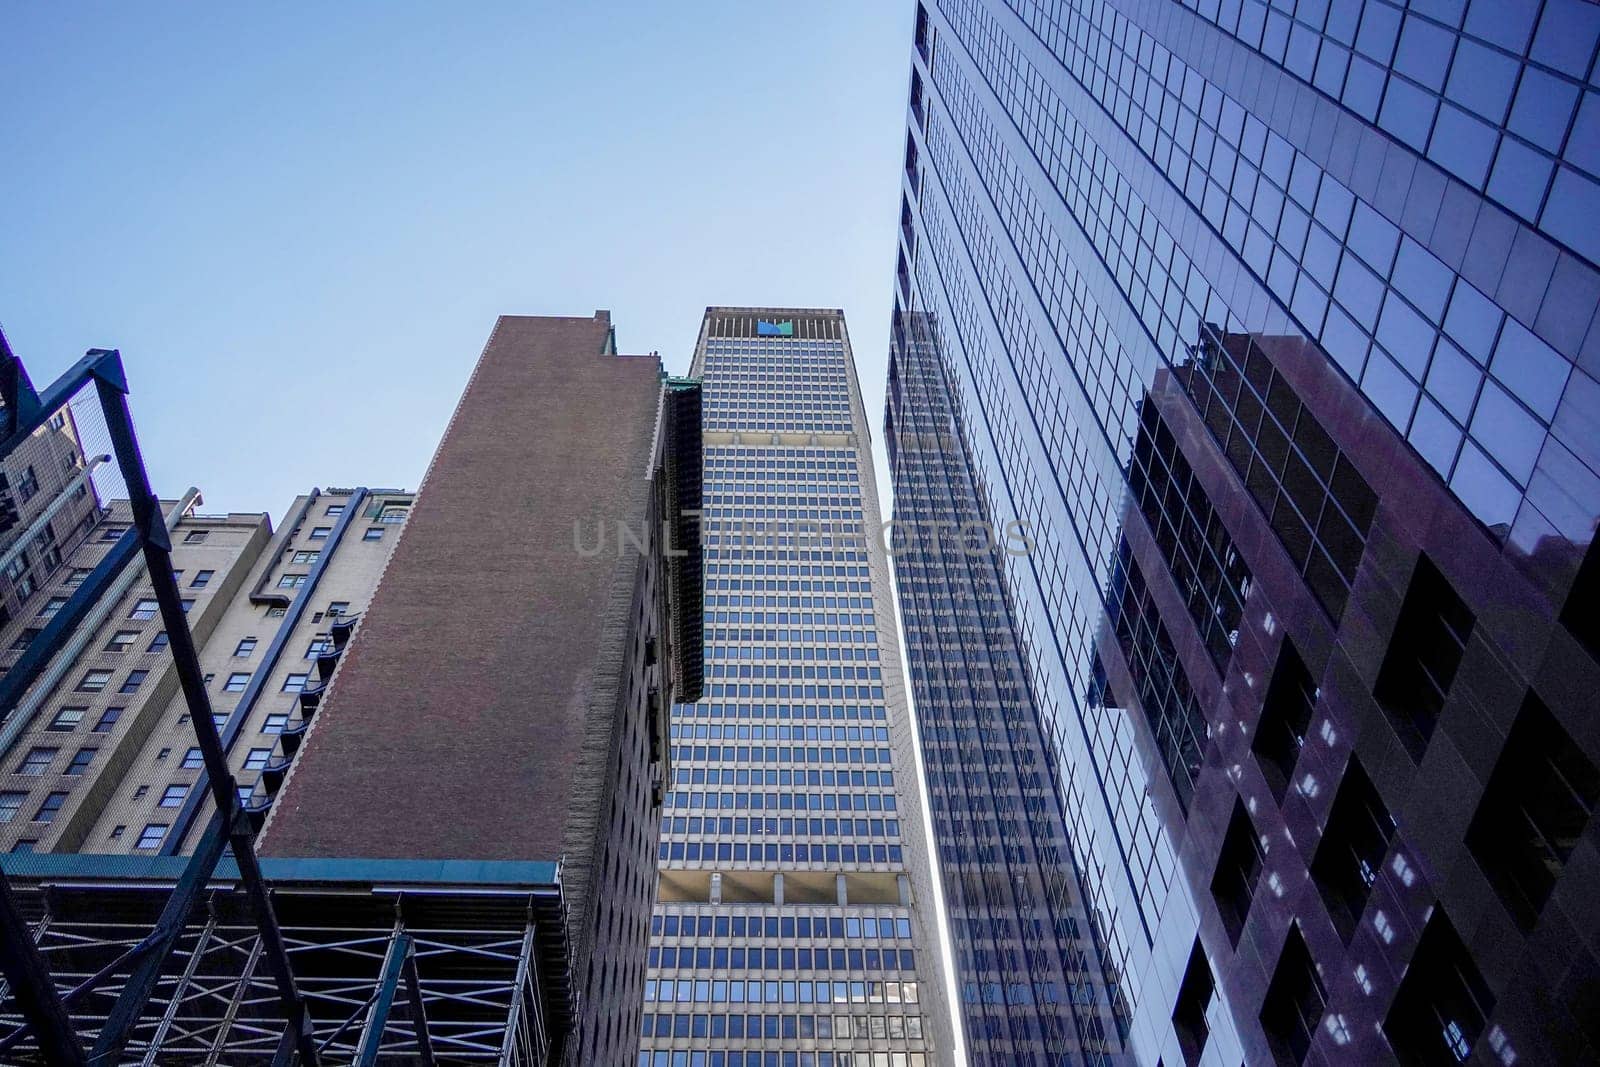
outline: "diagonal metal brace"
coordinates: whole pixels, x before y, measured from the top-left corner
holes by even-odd
[[[149,999],[176,945],[228,842],[221,814],[213,815],[197,848],[168,898],[155,928],[145,942],[149,947],[139,960],[111,1011],[91,1053],[90,1062],[95,1065],[120,1063],[132,1031],[147,1008]]]
[[[374,1067],[377,1062],[388,1017],[406,961],[411,955],[413,939],[397,924],[390,938],[379,977],[379,982],[358,1042],[353,1063],[356,1067]]]
[[[153,539],[150,532],[160,526],[159,507],[141,456],[127,400],[125,379],[118,353],[93,352],[92,375],[128,495],[134,529],[140,531],[143,552],[152,587],[169,640],[169,646],[205,768],[214,803],[239,870],[241,882],[252,905],[266,961],[273,976],[281,1010],[303,1067],[318,1067],[319,1057],[304,999],[297,986],[283,935],[255,851],[253,833],[247,818],[242,817],[236,785],[216,725],[192,633],[187,622],[166,538]]]
[[[0,869],[0,967],[45,1060],[66,1067],[80,1067],[86,1062],[83,1050],[66,1010],[55,988],[54,981],[33,940],[33,933],[22,919],[5,872]]]
[[[407,988],[413,1022],[418,1044],[418,1056],[424,1067],[434,1067],[435,1061],[416,960],[417,956],[414,943],[409,946],[404,958],[404,970],[403,975]]]

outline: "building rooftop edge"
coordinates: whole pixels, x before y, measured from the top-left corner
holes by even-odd
[[[329,857],[265,857],[259,860],[264,876],[273,883],[313,883],[328,882],[385,884],[526,887],[558,887],[561,881],[558,861],[443,859],[380,859]],[[177,880],[191,860],[189,856],[145,856],[114,854],[13,853],[0,855],[0,869],[11,878],[105,882]],[[232,857],[223,857],[216,866],[212,884],[240,879],[237,863]]]

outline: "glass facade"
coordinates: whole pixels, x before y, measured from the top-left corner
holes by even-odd
[[[638,1067],[929,1067],[950,1044],[936,937],[930,936],[933,903],[913,742],[901,679],[889,574],[872,477],[868,435],[843,317],[838,311],[712,308],[707,313],[691,372],[703,382],[706,697],[672,709],[673,778],[665,801]]]
[[[933,567],[921,550],[897,558],[931,797],[972,1057],[999,1064],[1036,1045],[1004,1046],[985,1019],[1033,1014],[1031,957],[985,955],[1019,901],[963,892],[961,861],[1014,783],[1009,762],[940,734],[976,714],[970,688],[1015,669],[1066,833],[1045,874],[1080,890],[1051,896],[1052,907],[1083,907],[1100,964],[1091,984],[1112,1025],[1077,1057],[1124,1054],[1142,1063],[1493,1061],[1549,1062],[1597,1054],[1589,1001],[1569,1007],[1556,975],[1572,967],[1537,938],[1578,926],[1595,874],[1577,860],[1597,837],[1587,784],[1537,802],[1503,786],[1528,750],[1507,742],[1554,726],[1551,761],[1574,760],[1563,782],[1593,782],[1592,684],[1598,683],[1593,535],[1600,508],[1600,285],[1594,229],[1599,8],[1569,0],[1516,4],[1478,0],[926,0],[917,6],[889,398],[898,520],[969,510],[993,527],[1026,523],[1028,552],[991,552],[992,592],[972,585],[977,565]],[[952,660],[940,620],[966,614],[1005,625],[1015,652]],[[1523,864],[1511,874],[1467,830],[1516,821]]]
[[[920,316],[907,316],[896,324],[897,338],[890,375],[887,439],[895,490],[895,562],[911,680],[929,783],[931,820],[939,843],[948,922],[952,931],[969,1062],[981,1064],[1117,1063],[1127,1022],[1127,1007],[1094,912],[1083,901],[1099,887],[1079,881],[1055,780],[1056,754],[1043,738],[1025,677],[997,552],[1025,550],[1024,530],[989,531],[971,464],[952,428],[951,395],[934,335]]]

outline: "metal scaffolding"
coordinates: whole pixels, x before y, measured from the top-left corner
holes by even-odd
[[[571,1014],[561,898],[552,864],[268,859],[260,865],[269,884],[285,951],[312,1026],[310,1040],[325,1061],[366,1065],[385,1062],[532,1065],[549,1063],[560,1021]],[[105,1062],[153,1064],[284,1063],[283,1022],[273,977],[263,959],[268,949],[234,863],[224,859],[172,946],[170,965],[151,985],[145,1009],[129,1029],[121,1054]],[[57,987],[80,992],[62,997],[74,1033],[93,1033],[106,1027],[129,986],[127,953],[148,938],[188,861],[183,858],[33,854],[6,858],[16,912]],[[35,1059],[56,1062],[25,1039],[20,1006],[7,1002],[0,1009],[0,1062]]]
[[[0,867],[0,1062],[56,1065],[377,1062],[542,1064],[557,1055],[572,1009],[558,868],[552,863],[482,863],[455,861],[258,859],[254,843],[261,815],[241,800],[213,714],[171,563],[171,543],[137,444],[120,353],[96,348],[41,394],[0,334],[0,457],[9,455],[81,391],[95,390],[133,513],[132,525],[0,680],[0,722],[9,716],[125,566],[142,556],[196,737],[215,811],[190,856],[6,855]]]

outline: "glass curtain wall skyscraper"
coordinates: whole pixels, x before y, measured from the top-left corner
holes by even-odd
[[[665,801],[638,1067],[926,1067],[947,1062],[951,1046],[912,733],[901,675],[889,573],[871,465],[869,434],[842,312],[816,309],[708,308],[690,371],[703,382],[705,610],[705,697],[672,710],[672,778]]]
[[[1600,7],[1576,2],[1325,0],[926,0],[915,7],[890,397],[899,515],[959,507],[961,490],[918,495],[909,405],[941,410],[989,523],[1028,522],[1031,552],[993,554],[1070,848],[1045,885],[1077,885],[1103,949],[1099,977],[1118,1039],[1138,1063],[1588,1062],[1600,1055],[1594,892],[1600,888],[1600,742],[1592,714],[1600,680],[1600,323],[1597,47]],[[929,729],[930,800],[947,886],[963,873],[958,828],[987,825],[986,775],[1006,795],[1012,778]],[[952,907],[988,908],[989,921],[951,925],[969,1035],[996,964],[979,937],[1028,946],[1006,923],[1017,899],[951,892]],[[946,646],[910,638],[907,653],[925,723],[959,720]],[[902,585],[944,583],[905,600],[908,634],[926,633],[969,580],[902,562]],[[998,985],[1008,997],[1036,978],[1028,960]],[[1009,1062],[974,1038],[973,1058]]]
[[[952,931],[970,1064],[1017,1065],[1119,1062],[1126,1008],[1093,910],[1085,906],[1084,894],[1098,888],[1077,876],[1056,781],[1057,755],[1045,739],[1030,695],[999,554],[1027,552],[1030,538],[1021,524],[995,530],[988,522],[974,468],[954,430],[955,409],[935,335],[925,318],[908,314],[895,323],[896,342],[888,388],[887,444],[895,488],[896,566],[911,684],[930,786],[930,816],[938,842],[948,921]]]

